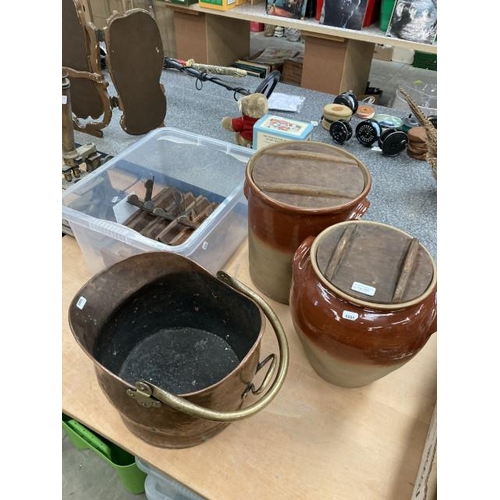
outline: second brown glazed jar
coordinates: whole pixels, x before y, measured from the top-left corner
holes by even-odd
[[[354,156],[337,147],[314,141],[287,141],[260,149],[247,163],[244,191],[248,201],[249,272],[254,285],[267,296],[281,303],[288,304],[291,283],[293,255],[300,243],[308,236],[315,236],[332,224],[362,217],[370,205],[367,197],[372,185],[371,175],[363,163]]]
[[[437,283],[436,266],[431,256],[418,240],[398,229],[381,223],[365,221],[349,221],[327,228],[316,237],[309,237],[301,244],[294,255],[292,284],[290,296],[290,310],[294,326],[309,361],[316,372],[324,379],[333,384],[344,387],[360,387],[371,383],[406,364],[422,349],[437,327]]]

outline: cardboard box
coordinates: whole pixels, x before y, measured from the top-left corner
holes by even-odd
[[[375,59],[387,61],[392,61],[393,53],[394,49],[392,46],[388,46],[377,44],[376,44],[374,49],[373,58]]]
[[[414,55],[415,51],[412,49],[408,49],[400,47],[394,47],[391,60],[394,62],[398,62],[411,65],[413,63]]]
[[[219,10],[225,11],[233,8],[239,5],[246,3],[246,0],[199,0],[200,7]]]
[[[301,87],[336,95],[349,90],[356,95],[363,93],[369,78],[373,55],[372,49],[367,50],[367,45],[364,41],[342,38],[311,32],[302,32],[305,43],[304,50],[305,55],[301,83]]]
[[[284,65],[280,81],[284,83],[288,83],[295,84],[300,86],[301,82],[302,75],[303,61],[303,56],[298,56],[294,58],[286,59]]]
[[[229,66],[234,61],[248,56],[250,52],[250,33],[249,22],[220,15],[207,14],[208,9],[202,13],[184,9],[173,9],[175,40],[177,51],[177,58],[183,60],[194,59],[197,63],[224,66]]]
[[[255,123],[253,131],[253,148],[257,150],[270,145],[286,141],[311,140],[312,136],[313,126],[310,122],[300,121],[269,114],[268,113]]]

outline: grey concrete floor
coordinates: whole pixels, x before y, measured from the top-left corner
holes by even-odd
[[[90,449],[82,450],[76,449],[63,431],[62,442],[62,500],[142,500],[148,498],[143,494],[134,495],[128,492],[112,467],[107,464]],[[415,68],[408,64],[397,62],[390,62],[373,59],[369,81],[371,86],[380,88],[383,92],[383,98],[379,104],[390,107],[394,99],[397,87],[403,83],[411,85],[418,81],[437,86],[437,72],[430,70]],[[303,44],[299,42],[287,42],[285,38],[265,37],[260,33],[251,37],[251,49],[253,54],[266,46],[275,46],[279,47],[285,45],[295,47],[299,50],[303,50]]]
[[[148,497],[144,494],[133,494],[126,490],[115,470],[91,449],[76,449],[63,429],[62,434],[62,500],[144,500]]]

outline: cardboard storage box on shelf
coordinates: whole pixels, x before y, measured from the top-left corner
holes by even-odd
[[[313,125],[309,122],[300,121],[269,114],[266,114],[254,124],[253,133],[253,148],[257,150],[269,145],[281,142],[301,140],[311,140],[312,137]]]
[[[97,273],[106,267],[133,255],[149,251],[170,251],[187,257],[214,273],[221,269],[246,237],[248,206],[243,190],[246,165],[255,150],[171,128],[165,127],[154,130],[69,188],[64,191],[62,201],[62,218],[70,227],[92,272]]]
[[[375,46],[373,56],[374,59],[388,61],[392,61],[393,51],[394,50],[392,46],[388,46],[379,44],[375,44]]]
[[[394,47],[391,61],[398,62],[411,65],[413,63],[414,55],[415,51],[413,49],[409,49],[400,47]]]
[[[303,58],[302,54],[293,58],[287,59],[285,60],[281,77],[280,81],[284,83],[295,84],[300,86],[302,76]]]
[[[246,3],[246,0],[199,0],[200,7],[225,11]]]

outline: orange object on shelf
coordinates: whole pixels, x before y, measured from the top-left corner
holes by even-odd
[[[317,0],[316,5],[315,19],[318,21],[320,21],[320,19],[323,7],[324,0]]]

